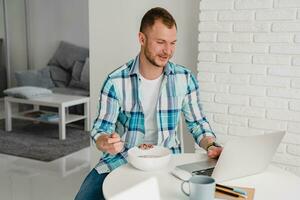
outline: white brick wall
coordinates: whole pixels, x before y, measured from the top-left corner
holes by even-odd
[[[276,130],[285,130],[287,134],[280,145],[273,161],[277,165],[300,176],[300,0],[201,0],[200,4],[199,25],[199,38],[198,77],[200,84],[203,107],[209,118],[212,126],[221,142],[233,137],[262,134]]]

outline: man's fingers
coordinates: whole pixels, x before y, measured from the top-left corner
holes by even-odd
[[[123,142],[121,142],[121,140],[120,136],[116,133],[113,133],[109,135],[108,134],[98,137],[101,138],[96,141],[97,147],[99,149],[102,151],[112,154],[116,154],[122,151],[122,150],[124,146]]]
[[[211,148],[210,151],[209,149],[207,153],[208,157],[212,158],[216,158],[219,157],[222,151],[222,148],[220,147],[214,147],[216,148]]]
[[[123,143],[121,142],[116,142],[118,143],[109,144],[108,152],[111,154],[116,154],[120,152],[121,152],[121,151],[123,148]]]
[[[117,133],[112,133],[108,139],[107,138],[107,143],[111,144],[114,143],[120,142],[121,138],[120,137]]]
[[[115,143],[120,142],[120,138],[108,138],[107,141],[108,144],[111,144]]]
[[[112,133],[111,136],[111,138],[120,138],[119,134],[115,133]]]
[[[120,137],[117,133],[113,133],[111,134],[105,134],[101,136],[97,139],[96,144],[98,149],[104,152],[113,153],[113,154],[121,152],[123,148],[123,144],[121,141]]]
[[[123,146],[123,143],[122,142],[119,142],[111,144],[113,145],[113,148],[117,149]]]
[[[207,153],[208,157],[213,158],[215,153],[211,150],[210,149]]]

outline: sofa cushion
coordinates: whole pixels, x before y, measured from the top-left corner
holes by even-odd
[[[82,83],[84,89],[89,90],[89,58],[87,57],[84,64],[81,75],[80,80]]]
[[[17,87],[11,88],[4,90],[4,94],[8,95],[9,96],[20,98],[24,98],[28,99],[41,96],[49,95],[53,92],[50,90],[45,88],[37,87],[27,86],[23,86],[21,87]]]
[[[54,55],[49,62],[48,65],[54,65],[59,66],[65,69],[66,70],[71,71],[71,69],[76,61],[79,61],[84,62],[87,56],[88,57],[89,56],[89,52],[88,48],[80,47],[78,46],[67,42],[61,41],[58,48],[55,53]]]
[[[15,72],[15,76],[17,83],[18,86],[35,86],[39,87],[50,88],[55,87],[55,86],[50,76],[50,71],[49,67],[46,67],[41,69],[35,70],[21,71]]]
[[[89,91],[77,88],[68,87],[66,88],[62,88],[54,87],[56,88],[51,88],[51,90],[55,93],[70,95],[81,96],[89,96]]]
[[[68,72],[62,68],[57,66],[49,66],[51,77],[52,81],[54,82],[55,86],[60,87],[65,87],[69,84],[71,76],[69,72]]]
[[[83,87],[81,82],[80,80],[82,71],[84,64],[84,63],[77,61],[76,61],[72,69],[72,74],[71,79],[69,85],[69,87],[81,88]]]

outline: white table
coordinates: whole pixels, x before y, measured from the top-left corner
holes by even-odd
[[[58,113],[59,117],[57,121],[44,121],[42,122],[54,123],[58,123],[59,127],[59,139],[64,140],[66,137],[66,124],[80,120],[85,119],[85,125],[84,129],[88,131],[90,130],[89,109],[89,97],[67,95],[59,94],[51,94],[46,96],[36,97],[30,99],[26,99],[10,97],[5,97],[5,129],[7,131],[12,131],[12,118],[19,119],[37,121],[42,121],[34,117],[30,117],[26,116],[26,113],[39,110],[39,106],[43,106],[54,107],[58,108]],[[12,113],[12,104],[29,104],[34,106],[34,110]],[[84,104],[84,115],[68,114],[68,107],[76,105]]]
[[[206,159],[206,154],[180,154],[172,157],[172,159],[167,169],[155,172],[145,172],[137,170],[129,164],[124,165],[111,172],[106,178],[103,185],[103,191],[105,198],[109,199],[113,197],[117,194],[119,194],[133,187],[139,183],[153,177],[157,178],[160,194],[160,199],[189,199],[180,190],[181,181],[170,174],[170,171],[177,165]],[[228,185],[255,188],[255,200],[300,200],[300,179],[299,177],[272,165],[264,172],[259,174],[233,180],[224,182],[222,183]]]

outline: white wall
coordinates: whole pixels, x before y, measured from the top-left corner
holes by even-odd
[[[178,28],[178,38],[177,49],[173,61],[187,66],[194,71],[196,71],[197,55],[197,46],[198,8],[199,0],[193,0],[185,1],[177,0],[170,1],[166,0],[162,1],[144,0],[128,0],[124,1],[120,0],[108,1],[90,0],[89,10],[90,18],[90,43],[91,71],[90,69],[91,111],[92,119],[94,119],[97,113],[97,108],[99,92],[103,82],[107,74],[131,59],[137,55],[139,51],[139,45],[137,36],[141,19],[146,11],[153,7],[160,6],[167,8],[174,17],[177,22]]]
[[[2,41],[0,43],[0,69],[1,73],[3,73],[3,70],[1,68],[5,67],[4,66],[4,56],[3,52],[4,44],[3,45],[5,36],[4,21],[4,15],[3,2],[4,1],[0,0],[0,38]],[[0,85],[0,87],[0,88],[4,88],[2,87],[1,86],[4,86],[2,85]],[[0,81],[1,82],[0,84],[4,81]]]
[[[89,47],[89,40],[88,1],[82,0],[27,0],[28,4],[29,26],[29,36],[30,42],[29,46],[30,52],[30,68],[40,68],[45,66],[53,55],[58,46],[59,41],[63,40],[80,46]]]
[[[300,175],[300,47],[300,0],[292,0],[201,0],[200,5],[199,63],[198,68],[202,91],[202,98],[205,102],[203,107],[209,114],[209,118],[220,139],[225,140],[232,137],[250,135],[262,134],[278,130],[285,130],[287,134],[280,146],[274,158],[274,163],[299,175]]]
[[[4,26],[4,17],[3,8],[4,4],[3,6],[3,1],[1,0],[0,3],[0,38],[4,38],[5,37]]]
[[[9,37],[9,49],[11,70],[10,71],[10,77],[12,81],[12,85],[14,85],[14,71],[25,70],[27,69],[27,58],[26,41],[26,37],[25,14],[25,5],[23,0],[8,0],[6,1],[7,13],[7,24],[8,30],[7,30]]]

